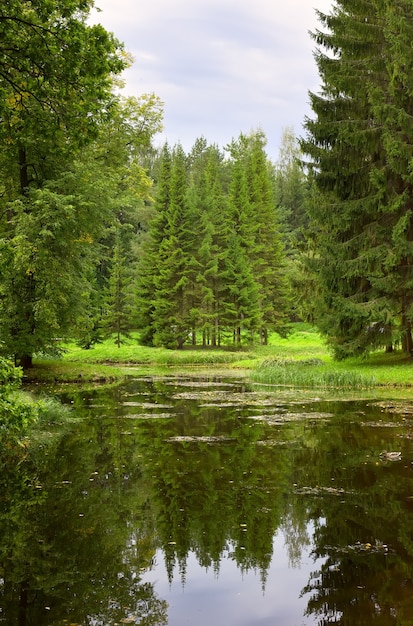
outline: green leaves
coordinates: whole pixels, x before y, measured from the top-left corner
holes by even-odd
[[[116,76],[131,63],[121,44],[100,25],[89,25],[87,18],[94,3],[90,0],[63,0],[57,4],[48,0],[8,0],[0,10],[0,144],[3,148],[0,152],[0,257],[1,278],[0,295],[0,329],[3,340],[2,351],[29,367],[34,352],[55,350],[55,339],[64,337],[89,316],[88,307],[95,308],[93,326],[96,320],[96,294],[101,287],[96,274],[103,268],[103,283],[107,278],[105,266],[112,241],[109,229],[116,221],[139,229],[141,217],[139,211],[150,196],[151,183],[142,163],[144,153],[150,153],[152,136],[161,129],[162,103],[152,94],[138,98],[120,98],[113,93]],[[130,248],[132,236],[126,240]]]
[[[52,338],[66,333],[82,303],[82,294],[89,289],[84,279],[86,265],[93,260],[92,236],[84,230],[85,220],[81,212],[88,209],[76,197],[58,194],[46,188],[32,191],[27,198],[13,203],[13,215],[14,234],[5,249],[8,263],[3,265],[3,296],[0,302],[0,325],[4,342],[3,349],[9,354],[21,354],[23,349],[25,354],[30,354],[53,343]]]

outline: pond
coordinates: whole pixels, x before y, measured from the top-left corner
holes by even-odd
[[[23,626],[113,626],[118,624],[224,626],[296,626],[338,624],[356,626],[413,624],[413,402],[319,395],[315,392],[253,386],[241,379],[218,376],[164,375],[133,378],[117,389],[61,394],[61,399],[73,407],[69,423],[38,433],[17,463],[2,450],[0,529],[0,624]],[[401,454],[383,455],[384,450]]]

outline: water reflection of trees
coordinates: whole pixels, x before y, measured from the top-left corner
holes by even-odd
[[[152,501],[157,521],[157,531],[165,557],[168,575],[171,582],[177,565],[183,585],[185,583],[187,562],[190,554],[194,552],[201,567],[210,568],[218,575],[223,557],[233,559],[242,573],[250,570],[259,571],[264,588],[273,555],[273,539],[279,528],[283,529],[290,548],[291,563],[298,563],[303,547],[308,545],[306,508],[299,504],[294,510],[286,498],[291,492],[295,443],[302,429],[300,423],[292,421],[285,426],[280,444],[274,446],[267,427],[259,421],[243,418],[251,412],[230,407],[224,408],[200,402],[187,402],[178,422],[148,421],[140,424],[138,444],[142,456],[145,460],[143,464],[153,481]]]
[[[347,413],[342,407],[335,419],[327,428],[320,429],[318,450],[313,453],[311,461],[313,470],[309,486],[318,487],[304,496],[309,507],[308,516],[315,524],[313,557],[322,560],[322,566],[314,572],[303,592],[309,595],[307,615],[315,615],[319,626],[334,624],[361,626],[368,624],[406,626],[410,624],[413,607],[413,542],[411,536],[411,520],[412,508],[409,497],[413,492],[413,478],[410,460],[403,463],[381,462],[378,452],[387,444],[393,449],[400,449],[406,432],[404,420],[380,414],[374,407],[363,406],[364,419],[357,418],[357,406],[351,406]],[[304,452],[296,457],[296,466],[300,467],[309,458]],[[379,426],[387,421],[387,427]],[[330,486],[335,485],[336,493]]]
[[[56,433],[43,433],[27,447],[24,459],[14,455],[14,462],[3,463],[0,478],[1,505],[0,519],[0,623],[22,626],[33,624],[37,626],[65,623],[91,624],[95,626],[117,623],[135,616],[140,624],[160,626],[167,623],[165,602],[157,598],[151,584],[141,582],[141,570],[151,563],[156,547],[153,519],[139,513],[146,507],[147,490],[139,488],[139,480],[130,491],[124,488],[125,475],[119,469],[122,459],[109,451],[114,443],[113,433],[94,432],[80,421],[75,432],[66,432],[64,437]],[[131,518],[131,512],[142,520],[137,529]]]
[[[264,588],[273,555],[273,538],[281,529],[292,567],[300,565],[303,550],[313,545],[313,556],[321,561],[302,593],[308,597],[307,616],[314,616],[320,626],[335,623],[351,626],[409,624],[412,607],[413,542],[411,535],[412,464],[380,462],[378,452],[387,445],[400,447],[401,426],[385,430],[362,425],[380,418],[377,409],[353,403],[288,407],[290,418],[280,423],[249,419],[264,409],[239,405],[226,408],[177,396],[172,397],[162,381],[151,385],[136,382],[135,390],[116,390],[116,398],[76,397],[78,416],[84,411],[93,419],[81,421],[62,436],[45,435],[30,447],[30,453],[1,474],[0,563],[1,622],[16,624],[53,624],[65,619],[96,626],[131,619],[144,626],[167,624],[167,607],[150,584],[142,583],[142,572],[151,568],[156,550],[162,548],[170,581],[177,567],[184,584],[189,556],[194,553],[200,565],[219,574],[223,558],[233,559],[241,572],[258,571]],[[154,415],[170,407],[171,418],[133,420],[133,413],[145,412],[152,403]],[[292,419],[298,411],[314,412],[314,419]],[[319,418],[327,410],[336,415],[330,420]]]
[[[236,562],[241,571],[258,570],[264,587],[273,554],[272,540],[278,529],[282,529],[291,566],[299,566],[304,548],[314,544],[313,557],[324,563],[302,591],[309,596],[307,615],[313,615],[321,626],[334,623],[357,625],[376,624],[408,624],[412,613],[412,576],[411,501],[405,498],[413,495],[412,464],[381,463],[379,453],[383,447],[400,448],[404,425],[403,420],[384,415],[373,406],[348,402],[314,406],[315,419],[292,421],[270,428],[264,424],[243,419],[240,411],[221,411],[209,407],[208,427],[202,422],[206,415],[195,402],[185,414],[178,430],[189,435],[184,441],[173,439],[174,428],[148,422],[140,431],[140,442],[156,448],[156,463],[152,465],[153,495],[159,537],[164,551],[170,580],[177,564],[184,583],[189,552],[195,553],[201,566],[212,566],[218,574],[221,560],[229,554]],[[317,413],[327,409],[335,415],[329,420],[317,419]],[[197,438],[202,434],[211,436],[211,443]],[[220,436],[230,440],[219,442]]]

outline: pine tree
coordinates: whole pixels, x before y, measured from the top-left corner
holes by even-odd
[[[193,245],[193,231],[195,227],[190,218],[187,205],[187,176],[186,157],[182,148],[179,144],[173,152],[171,172],[169,203],[165,214],[166,222],[163,237],[159,247],[157,270],[154,282],[155,289],[153,307],[154,344],[172,348],[173,347],[182,348],[188,338],[191,331],[189,286],[191,279],[192,266],[191,261],[191,253]]]
[[[287,297],[288,289],[283,236],[279,219],[277,214],[271,179],[271,170],[265,151],[266,139],[262,132],[256,132],[250,136],[250,146],[246,160],[246,170],[251,208],[253,217],[252,222],[255,226],[252,230],[254,240],[249,256],[252,266],[253,275],[258,288],[261,325],[259,330],[261,343],[267,343],[269,330],[284,332],[287,318],[288,301]]]
[[[141,330],[141,342],[145,345],[153,345],[155,331],[154,320],[156,287],[158,283],[164,256],[162,252],[162,243],[167,231],[169,205],[170,207],[172,155],[169,146],[165,143],[160,156],[159,177],[155,197],[153,218],[150,220],[148,237],[144,244],[141,258],[138,267],[137,290],[137,311],[136,316],[138,325]]]
[[[315,248],[319,259],[316,269],[324,296],[320,306],[320,325],[329,337],[337,356],[359,353],[392,340],[395,324],[401,328],[405,349],[412,350],[410,322],[412,303],[411,289],[412,231],[410,212],[410,143],[404,139],[411,126],[410,113],[409,79],[406,64],[412,63],[407,52],[411,27],[405,2],[357,1],[344,0],[337,3],[332,15],[318,14],[327,32],[316,32],[315,39],[327,52],[317,52],[317,64],[323,83],[322,95],[311,94],[312,107],[317,118],[306,121],[307,139],[301,145],[311,159],[315,181],[322,194],[317,204],[310,209],[314,230],[319,230]],[[394,30],[396,20],[399,30]]]

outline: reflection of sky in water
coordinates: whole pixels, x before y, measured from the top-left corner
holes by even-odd
[[[322,560],[314,561],[311,554],[312,545],[304,549],[300,563],[292,568],[290,564],[283,533],[279,531],[275,536],[273,542],[273,555],[265,587],[264,593],[259,571],[242,572],[226,552],[221,559],[218,577],[211,566],[207,569],[200,566],[195,555],[191,552],[187,558],[186,583],[183,587],[178,566],[174,566],[173,583],[169,585],[162,551],[157,552],[154,570],[144,575],[143,582],[153,582],[157,596],[168,602],[168,626],[181,626],[185,624],[200,626],[304,626],[317,624],[316,616],[305,617],[308,599],[307,595],[300,597],[301,592],[310,579],[313,572],[321,567]],[[308,528],[309,536],[312,536],[312,528]]]

